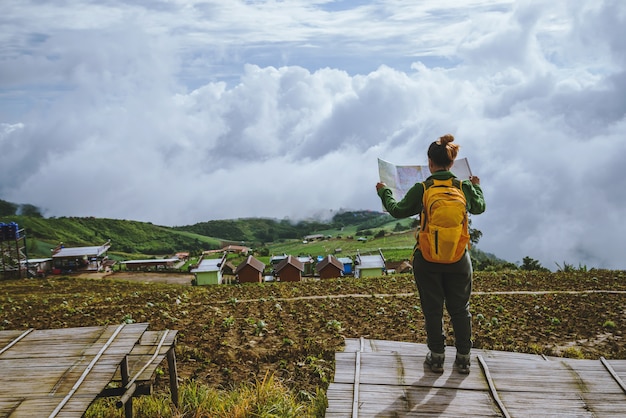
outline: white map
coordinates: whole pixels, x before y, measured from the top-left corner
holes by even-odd
[[[409,165],[399,166],[383,160],[379,158],[378,163],[380,182],[384,183],[392,190],[394,198],[399,201],[405,196],[407,192],[415,183],[424,181],[431,175],[427,165]],[[461,180],[469,179],[472,174],[467,158],[456,159],[450,170]]]

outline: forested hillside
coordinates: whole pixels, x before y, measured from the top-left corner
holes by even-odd
[[[207,236],[217,237],[227,240],[252,242],[260,244],[265,244],[285,239],[300,239],[308,235],[327,230],[340,230],[346,226],[358,231],[379,227],[395,220],[389,215],[384,213],[371,211],[347,211],[338,213],[331,219],[327,221],[317,220],[306,220],[294,222],[289,220],[281,220],[258,218],[245,218],[233,220],[214,220],[187,226],[175,227],[176,230],[188,231]]]
[[[297,221],[253,218],[226,220],[213,220],[192,225],[174,227],[160,226],[146,222],[88,217],[64,217],[44,218],[38,208],[32,205],[17,204],[0,200],[0,223],[16,222],[20,227],[25,229],[30,256],[46,256],[50,254],[50,249],[62,242],[69,246],[86,246],[99,245],[109,240],[112,240],[112,252],[131,254],[160,255],[183,251],[198,253],[204,250],[220,248],[224,243],[243,243],[252,247],[266,245],[279,240],[299,239],[319,231],[349,227],[353,231],[362,231],[394,221],[388,214],[369,211],[341,212],[328,221],[315,220]]]

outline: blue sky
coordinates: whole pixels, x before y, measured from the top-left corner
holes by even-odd
[[[0,20],[0,199],[44,207],[46,216],[92,216],[147,221],[164,225],[182,225],[209,220],[243,217],[302,218],[329,215],[340,209],[381,209],[375,190],[378,157],[401,165],[425,163],[428,144],[445,133],[454,134],[475,175],[480,175],[488,210],[471,221],[484,234],[478,247],[515,263],[528,255],[550,268],[562,263],[592,267],[625,268],[626,226],[622,220],[626,203],[626,180],[622,169],[626,145],[626,43],[622,28],[626,22],[626,6],[621,0],[539,1],[438,0],[426,1],[191,1],[42,1],[4,0]]]

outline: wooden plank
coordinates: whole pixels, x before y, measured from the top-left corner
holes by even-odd
[[[33,329],[29,329],[25,331],[16,336],[9,341],[5,341],[1,346],[0,344],[0,355],[7,351],[21,340],[24,338],[33,331]]]
[[[369,385],[361,384],[361,391],[362,395],[359,402],[359,418],[370,417],[389,417],[400,416],[404,417],[417,416],[438,416],[459,417],[466,416],[489,417],[501,417],[500,411],[495,408],[488,393],[484,391],[466,390],[462,391],[446,388],[382,385]]]
[[[623,397],[617,394],[595,395],[583,400],[577,392],[563,393],[544,393],[537,391],[531,392],[500,392],[500,396],[513,417],[520,416],[589,417],[626,416],[626,407]]]
[[[598,360],[594,365],[582,363],[578,364],[571,361],[559,361],[529,362],[509,361],[505,358],[496,359],[492,358],[486,361],[496,384],[498,391],[528,391],[529,387],[534,391],[551,393],[574,392],[594,392],[599,391],[611,393],[622,393],[621,389],[606,371]]]
[[[0,347],[4,347],[5,346],[13,340],[28,330],[3,330],[1,331],[0,332]]]
[[[111,380],[122,359],[132,351],[146,331],[148,324],[130,324],[122,326],[90,327],[74,329],[46,330],[34,330],[14,344],[1,355],[0,365],[5,375],[2,394],[0,396],[0,416],[20,417],[47,416],[52,412],[64,417],[80,417],[95,398]],[[2,341],[10,341],[15,338],[16,333],[1,332]]]
[[[493,400],[501,413],[505,418],[510,418],[510,415],[506,407],[502,402],[494,384],[493,380],[488,367],[483,357],[479,355],[477,359],[486,381],[488,385],[490,395]]]
[[[484,377],[479,373],[461,374],[455,371],[452,366],[452,361],[448,362],[443,374],[436,374],[431,372],[428,366],[424,364],[423,356],[407,355],[401,355],[397,353],[371,353],[361,353],[361,361],[360,382],[366,384],[381,384],[405,386],[420,386],[453,387],[464,389],[481,390],[488,390]],[[339,383],[353,383],[354,370],[352,365],[355,361],[355,353],[337,352],[335,358],[335,373],[333,381]],[[477,362],[473,358],[474,369],[478,370]]]
[[[138,376],[134,379],[139,382],[144,382],[151,381],[157,368],[164,360],[167,353],[175,343],[177,334],[177,330],[168,330],[166,337],[159,351],[159,355],[153,359],[154,352],[160,341],[165,331],[146,331],[142,336],[138,344],[134,346],[128,356],[129,372],[131,377],[135,376],[138,371],[142,369],[147,362],[151,361],[150,365]],[[118,367],[113,379],[115,381],[121,381],[121,377],[120,368]]]
[[[328,406],[325,414],[325,418],[335,418],[352,417],[352,406],[353,384],[331,383],[327,391],[327,396]]]
[[[443,374],[434,374],[423,363],[427,349],[426,345],[403,342],[365,340],[362,346],[360,339],[346,339],[345,350],[335,353],[335,374],[327,392],[328,405],[326,416],[332,418],[352,416],[356,351],[363,349],[360,355],[358,417],[405,417],[434,415],[439,416],[498,416],[502,415],[490,393],[487,382],[476,356],[480,355],[491,377],[496,392],[506,411],[513,417],[540,416],[568,417],[626,417],[626,395],[601,360],[582,360],[483,350],[473,350],[471,375],[461,375],[453,369],[454,348],[446,347],[446,361]],[[615,376],[626,376],[626,360],[609,360]]]

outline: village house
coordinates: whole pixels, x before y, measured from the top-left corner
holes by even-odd
[[[123,261],[119,264],[123,266],[129,271],[149,271],[170,270],[175,268],[176,264],[180,262],[179,258],[175,257],[176,258],[158,259],[133,260]]]
[[[198,285],[204,285],[223,284],[223,269],[226,257],[226,253],[224,253],[222,257],[215,259],[202,257],[196,267],[189,271],[194,274],[193,284]]]
[[[392,262],[386,262],[386,266],[385,268],[386,274],[391,274],[398,273],[402,274],[406,273],[410,273],[413,271],[411,263],[407,259],[402,261]]]
[[[175,257],[182,261],[186,261],[189,259],[190,255],[190,253],[188,252],[177,252],[175,255]]]
[[[281,282],[292,282],[301,281],[302,273],[304,271],[304,267],[302,263],[294,256],[289,255],[281,261],[276,267],[276,272]]]
[[[36,259],[28,259],[19,262],[25,270],[28,265],[29,275],[39,277],[44,277],[52,272],[52,258],[38,258]]]
[[[245,261],[238,265],[235,271],[239,283],[258,283],[263,282],[263,272],[265,268],[265,264],[259,260],[254,257],[250,255]]]
[[[324,239],[324,235],[320,234],[310,234],[312,235],[308,235],[303,238],[304,241],[307,242],[318,240],[322,240]]]
[[[237,253],[245,255],[249,255],[247,254],[252,251],[249,247],[238,245],[226,245],[221,248],[222,249],[211,250],[207,250],[203,252],[203,255],[207,255],[226,252],[227,253]]]
[[[343,271],[344,275],[352,275],[353,273],[353,260],[349,257],[337,257],[338,261],[342,263],[343,267]]]
[[[301,255],[296,258],[303,264],[303,275],[306,276],[313,276],[314,274],[314,269],[315,263],[313,257],[309,255],[305,256]]]
[[[316,264],[316,269],[321,279],[325,279],[336,278],[343,276],[343,265],[337,258],[332,255],[328,255]]]
[[[357,254],[355,262],[355,278],[377,277],[383,275],[385,271],[385,260],[383,256],[381,251],[379,251],[379,254],[373,255],[363,255]]]
[[[110,240],[100,246],[75,247],[71,248],[65,247],[63,243],[59,244],[56,248],[52,250],[52,272],[55,274],[67,273],[79,271],[98,271],[102,269],[104,259],[107,259],[107,251],[111,248]]]
[[[277,275],[277,271],[276,269],[279,264],[288,257],[286,253],[281,255],[273,255],[271,256],[269,261],[271,269],[271,274],[276,277]]]

